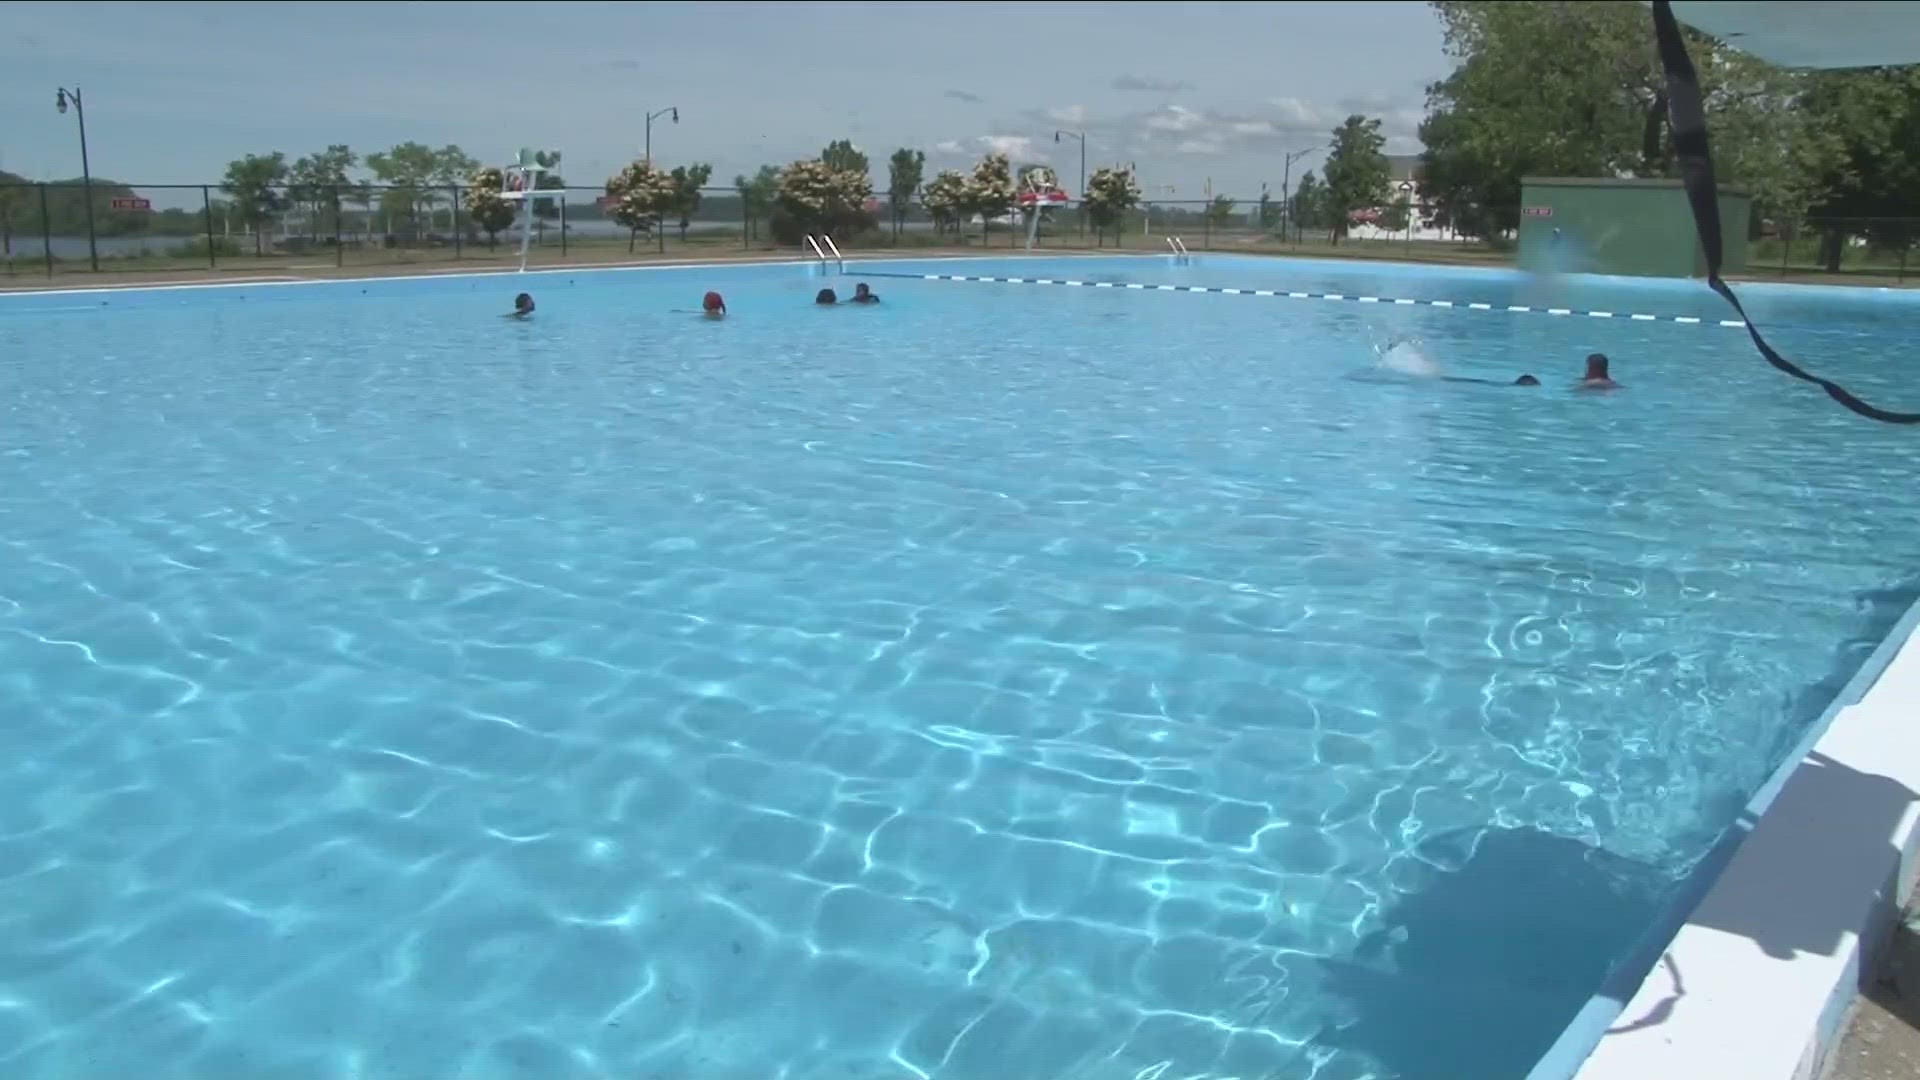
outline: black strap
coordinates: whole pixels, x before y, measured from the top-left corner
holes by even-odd
[[[1791,376],[1820,386],[1830,397],[1856,414],[1888,424],[1920,424],[1920,413],[1891,412],[1862,401],[1838,384],[1807,372],[1776,352],[1753,324],[1731,288],[1720,276],[1723,259],[1723,243],[1714,166],[1710,151],[1702,94],[1677,21],[1671,12],[1669,0],[1654,0],[1653,11],[1658,51],[1666,79],[1669,115],[1675,152],[1707,264],[1707,284],[1738,312],[1759,352],[1774,367]]]

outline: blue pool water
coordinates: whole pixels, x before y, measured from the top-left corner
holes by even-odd
[[[1737,329],[1281,298],[875,278],[880,308],[814,310],[805,267],[537,274],[534,322],[499,320],[519,282],[505,277],[0,298],[0,1072],[13,1080],[296,1078],[959,1080],[1518,1077],[1658,916],[1681,878],[1913,597],[1912,433],[1864,423],[1761,364]],[[1700,286],[1206,257],[869,266],[1279,289],[1723,317]],[[1902,296],[1751,288],[1782,348],[1896,406],[1920,405],[1903,362],[1920,310]],[[1540,375],[1544,388],[1355,380],[1379,343],[1410,337],[1458,376]],[[1625,392],[1582,398],[1563,388],[1589,350],[1610,352]],[[713,287],[735,314],[719,325],[676,313]]]

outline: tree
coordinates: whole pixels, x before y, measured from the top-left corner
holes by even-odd
[[[906,148],[896,149],[889,161],[889,197],[895,236],[899,235],[906,208],[920,188],[923,180],[925,157],[923,152]]]
[[[652,232],[664,214],[676,206],[679,194],[672,177],[643,159],[635,161],[606,181],[605,192],[611,203],[608,217],[630,229],[629,252],[633,252],[636,236],[643,231]]]
[[[16,222],[27,202],[28,185],[25,178],[0,170],[0,254],[10,266],[13,260],[12,240],[15,232]]]
[[[1215,197],[1205,208],[1205,217],[1210,228],[1215,231],[1222,230],[1231,220],[1236,207],[1236,200],[1223,195]]]
[[[983,240],[993,219],[1010,213],[1015,203],[1015,190],[1008,155],[1001,153],[988,153],[977,163],[964,188],[962,210],[980,215],[983,223]]]
[[[780,171],[776,184],[775,213],[770,225],[775,238],[784,243],[799,243],[802,236],[817,233],[844,239],[873,224],[864,207],[873,190],[867,172],[833,168],[822,160],[793,162]]]
[[[516,205],[502,196],[505,184],[505,174],[500,168],[486,167],[476,170],[470,181],[466,199],[468,219],[487,234],[489,249],[495,248],[497,234],[511,225],[516,215]]]
[[[1814,192],[1807,208],[1821,220],[1821,260],[1830,271],[1838,271],[1848,238],[1858,236],[1881,248],[1902,248],[1915,240],[1911,219],[1920,216],[1920,67],[1821,72],[1814,77],[1799,105],[1810,118],[1810,129],[1823,133],[1831,144],[1808,153]]]
[[[850,140],[839,140],[829,144],[821,153],[819,160],[830,169],[837,172],[855,173],[870,180],[870,165],[867,156],[852,144]]]
[[[1434,3],[1455,71],[1428,89],[1428,115],[1421,129],[1429,221],[1467,234],[1497,239],[1517,227],[1521,176],[1673,176],[1664,74],[1656,56],[1646,6],[1631,0],[1544,0],[1527,4],[1460,0]],[[1721,178],[1750,188],[1763,205],[1794,201],[1800,144],[1810,133],[1792,101],[1805,76],[1779,71],[1702,35],[1682,28],[1700,72]]]
[[[292,163],[288,175],[290,187],[289,198],[294,203],[308,208],[308,233],[310,238],[317,238],[323,218],[337,231],[342,202],[352,184],[348,174],[358,162],[358,157],[346,144],[331,144],[325,150],[303,156]]]
[[[709,164],[700,163],[690,166],[675,167],[670,176],[675,189],[675,201],[673,209],[679,213],[679,226],[682,242],[686,240],[691,216],[697,212],[701,203],[703,187],[711,176],[712,168]]]
[[[1391,166],[1384,152],[1385,138],[1380,134],[1381,120],[1353,114],[1335,129],[1328,157],[1324,165],[1325,193],[1324,197],[1331,242],[1335,243],[1346,234],[1353,214],[1357,211],[1376,209],[1388,200]]]
[[[546,191],[564,191],[567,182],[558,170],[562,159],[561,152],[541,150],[534,153],[535,163],[543,169],[536,176],[534,184],[535,190]],[[543,198],[533,201],[533,216],[542,226],[541,236],[544,237],[544,223],[559,218],[561,211],[555,199]]]
[[[386,231],[391,232],[391,216],[398,215],[411,232],[419,232],[419,216],[422,210],[430,211],[435,202],[432,186],[441,164],[436,152],[424,144],[410,141],[395,146],[387,151],[368,154],[365,159],[367,167],[388,190],[381,195],[382,210],[390,217]]]
[[[966,177],[955,170],[943,170],[925,185],[922,202],[934,224],[936,235],[952,230],[957,231],[963,212],[962,207],[965,201]]]
[[[779,170],[771,165],[762,165],[752,178],[737,173],[734,184],[743,205],[750,240],[758,237],[758,224],[766,219],[773,206],[778,182]]]
[[[1324,189],[1313,172],[1309,170],[1302,174],[1293,196],[1290,214],[1291,223],[1296,231],[1317,230],[1326,226],[1327,220]]]
[[[286,203],[278,188],[286,182],[288,171],[284,153],[277,151],[269,155],[248,155],[229,164],[221,187],[232,197],[236,210],[254,233],[257,256],[264,254],[264,232],[274,215],[285,209]]]
[[[1118,230],[1127,211],[1138,205],[1141,192],[1131,170],[1108,167],[1097,168],[1089,179],[1082,197],[1082,203],[1089,220],[1095,226],[1097,242],[1101,241],[1109,229]]]

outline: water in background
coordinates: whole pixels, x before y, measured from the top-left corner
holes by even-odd
[[[881,306],[816,310],[805,270],[776,267],[0,298],[0,805],[0,1064],[10,1078],[274,1076],[843,1078],[1519,1076],[1654,917],[1682,875],[1894,619],[1914,562],[1911,433],[1863,423],[1760,364],[1736,329],[1271,297],[872,278]],[[1506,303],[1527,286],[1513,275],[1205,258],[1020,262],[1019,274]],[[1915,400],[1899,358],[1916,322],[1910,304],[1856,293],[1747,289],[1781,347],[1875,398]],[[1701,288],[1570,279],[1580,309],[1718,316]],[[1533,371],[1534,390],[1427,379],[1362,383],[1376,340],[1418,341],[1420,363],[1500,383]],[[1584,398],[1565,389],[1590,351],[1608,351],[1627,392]],[[725,323],[671,313],[721,288]],[[498,318],[522,287],[541,305],[526,324]]]

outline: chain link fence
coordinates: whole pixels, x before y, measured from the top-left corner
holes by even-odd
[[[422,266],[517,266],[522,239],[518,214],[509,221],[473,214],[469,192],[461,185],[288,187],[236,193],[217,185],[146,185],[59,183],[0,184],[0,279],[97,272],[155,273],[192,270],[263,274]],[[1190,251],[1314,254],[1502,265],[1512,262],[1512,235],[1462,236],[1419,206],[1400,205],[1350,216],[1345,230],[1276,198],[1239,199],[1221,196],[1205,200],[1146,200],[1110,221],[1097,221],[1075,202],[1042,210],[1034,245],[1043,250],[1167,251],[1175,237]],[[656,223],[632,229],[611,217],[600,187],[565,187],[537,206],[527,238],[530,266],[595,265],[662,257],[684,259],[802,253],[801,235],[771,202],[734,188],[707,188]],[[1905,278],[1920,219],[1818,219],[1788,226],[1756,221],[1748,276]],[[1021,211],[989,216],[938,212],[917,200],[897,205],[883,196],[834,228],[842,251],[1018,251],[1027,245],[1029,218]],[[1517,207],[1488,207],[1460,219],[1515,220]]]

